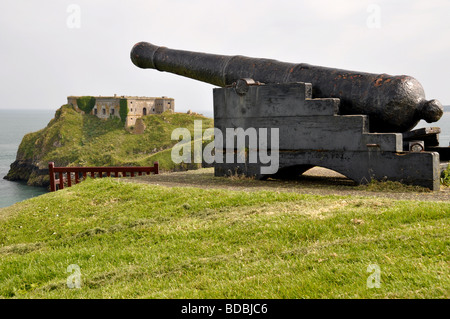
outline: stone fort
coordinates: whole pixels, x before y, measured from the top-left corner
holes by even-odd
[[[95,105],[90,114],[95,115],[102,119],[107,119],[111,117],[116,117],[120,118],[120,101],[125,99],[128,110],[127,117],[125,121],[125,127],[135,126],[137,119],[149,114],[157,114],[162,113],[165,111],[170,111],[174,112],[174,99],[165,96],[159,97],[150,97],[122,96],[115,95],[113,96],[99,96],[95,97]],[[67,96],[68,104],[73,105],[77,111],[84,113],[77,105],[77,99],[82,96]]]

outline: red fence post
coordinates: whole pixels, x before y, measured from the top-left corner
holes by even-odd
[[[60,171],[59,174],[59,187],[60,191],[62,189],[64,189],[64,172]]]
[[[50,184],[50,188],[51,192],[57,191],[56,190],[55,179],[54,166],[54,162],[50,162],[49,164],[49,168]]]
[[[134,177],[137,175],[141,176],[143,172],[149,175],[152,171],[155,174],[159,174],[159,162],[154,162],[154,167],[55,167],[53,162],[49,162],[50,189],[52,192],[57,190],[57,185],[60,189],[64,189],[64,182],[67,181],[67,186],[71,187],[73,183],[77,184],[80,182],[79,178],[81,173],[83,179],[86,179],[89,173],[92,178],[98,177],[102,178],[104,173],[108,178],[114,173],[115,177],[119,177],[119,173],[121,173],[123,177],[127,177],[128,173],[130,173],[130,177]],[[71,172],[74,172],[74,179],[72,180]],[[58,173],[59,179],[55,178]],[[67,177],[63,177],[65,173]]]

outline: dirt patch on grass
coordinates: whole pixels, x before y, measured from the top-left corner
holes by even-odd
[[[257,180],[250,178],[237,176],[229,177],[214,177],[214,168],[204,168],[190,171],[166,173],[122,179],[130,182],[150,184],[171,187],[196,187],[206,189],[218,188],[239,191],[254,191],[267,190],[272,191],[295,192],[306,194],[351,196],[376,197],[389,198],[403,200],[444,201],[450,201],[450,187],[441,187],[440,191],[432,192],[421,187],[409,186],[398,183],[386,182],[387,183],[379,182],[374,185],[358,185],[353,181],[342,175],[334,171],[319,167],[314,167],[296,179],[292,180],[279,180],[275,179],[261,180]]]

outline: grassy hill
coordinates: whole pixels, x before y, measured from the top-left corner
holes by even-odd
[[[450,253],[449,202],[423,201],[402,201],[374,197],[305,195],[291,192],[259,191],[236,191],[182,187],[167,187],[126,182],[116,179],[105,178],[86,181],[73,187],[36,197],[0,210],[0,297],[9,298],[449,298],[450,272],[448,265]],[[81,289],[67,287],[68,278],[75,273],[66,271],[71,264],[79,268]],[[380,268],[380,288],[368,288],[372,273],[370,264]]]
[[[10,180],[25,180],[29,185],[48,186],[48,162],[53,161],[58,166],[152,166],[154,161],[159,161],[161,170],[173,170],[185,168],[186,164],[175,165],[170,159],[171,147],[178,142],[171,140],[171,134],[174,129],[179,127],[188,128],[193,136],[193,130],[194,120],[203,120],[203,129],[213,126],[213,120],[202,116],[176,113],[166,113],[154,115],[148,115],[142,118],[147,128],[143,134],[137,135],[124,129],[122,122],[117,118],[102,120],[92,115],[84,115],[75,111],[71,105],[65,105],[56,111],[55,116],[43,130],[25,135],[19,147],[16,160],[12,165],[6,178]],[[190,167],[195,168],[196,164]]]
[[[227,183],[245,184],[245,189],[203,189],[191,187],[168,187],[129,182],[125,179],[89,179],[70,188],[43,195],[0,209],[0,298],[297,298],[450,298],[450,284],[450,201],[395,200],[394,198],[303,194],[289,190],[251,190],[254,180],[227,178]],[[47,168],[48,161],[55,161],[57,165],[152,165],[156,159],[167,170],[177,169],[170,160],[170,148],[177,142],[170,140],[173,128],[186,127],[193,131],[193,119],[203,119],[203,129],[212,126],[212,119],[184,114],[165,114],[144,117],[147,130],[143,135],[135,135],[125,130],[119,120],[104,121],[92,116],[81,115],[68,106],[62,106],[45,129],[26,135],[21,144],[12,174],[23,174],[32,183],[42,182],[39,167]],[[68,280],[74,276],[73,269],[79,269],[81,288],[68,288]],[[374,267],[380,270],[380,288],[371,288]]]

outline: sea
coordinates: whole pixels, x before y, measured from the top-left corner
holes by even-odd
[[[44,194],[48,192],[46,188],[29,186],[24,182],[14,182],[8,181],[2,178],[8,173],[11,164],[15,161],[19,145],[24,135],[28,133],[37,131],[45,127],[54,116],[56,110],[4,110],[0,109],[0,208],[8,206],[26,199]]]
[[[55,110],[0,110],[0,208],[12,205],[23,200],[44,194],[48,192],[47,188],[29,186],[22,182],[16,182],[8,181],[2,178],[8,173],[11,164],[15,161],[19,145],[24,135],[28,133],[37,131],[45,127],[54,116]],[[441,127],[440,142],[440,146],[449,146],[450,142],[450,106],[444,106],[444,114],[438,122],[429,124],[424,121],[419,122],[416,128],[427,127]],[[212,117],[212,113],[207,115]]]

